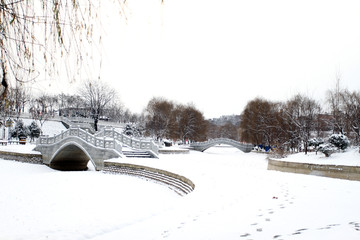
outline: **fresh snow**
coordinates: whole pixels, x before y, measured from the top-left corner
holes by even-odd
[[[0,239],[59,239],[63,240],[84,239],[100,240],[125,239],[287,239],[360,239],[360,182],[272,171],[267,170],[266,154],[244,153],[228,146],[216,146],[202,153],[192,151],[188,154],[161,154],[159,159],[111,159],[115,161],[128,162],[167,170],[187,177],[195,183],[195,190],[182,198],[164,185],[131,176],[107,174],[92,170],[81,172],[64,172],[53,170],[45,166],[0,160]],[[345,153],[333,154],[328,161],[349,158],[354,162],[359,161],[360,155],[357,151],[351,150]],[[313,157],[299,154],[288,158],[302,160]],[[25,146],[19,145],[12,145],[20,151]],[[321,155],[315,156],[316,161],[322,161]],[[0,152],[6,146],[0,146]]]
[[[13,144],[9,144],[5,146],[0,146],[0,151],[8,152],[19,153],[24,153],[37,154],[41,154],[40,152],[32,150],[36,147],[35,143],[28,143],[24,145]]]
[[[284,161],[295,162],[299,162],[315,164],[334,165],[356,166],[360,166],[360,160],[359,147],[353,148],[355,147],[351,147],[343,152],[332,153],[331,157],[325,157],[324,153],[318,152],[319,153],[314,152],[310,152],[306,155],[303,153],[299,153],[290,155],[286,158],[280,160]]]
[[[44,121],[42,128],[41,128],[44,134],[46,135],[53,136],[59,134],[63,131],[66,131],[66,127],[59,121],[48,120],[50,121]],[[33,119],[23,118],[24,125],[27,126],[31,124],[34,120]],[[36,122],[40,128],[41,127],[40,123],[41,122],[37,121]]]

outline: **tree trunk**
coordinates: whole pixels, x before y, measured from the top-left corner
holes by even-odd
[[[98,130],[98,117],[95,117],[94,120],[94,129],[96,133]]]

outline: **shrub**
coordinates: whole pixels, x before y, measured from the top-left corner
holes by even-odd
[[[329,138],[329,143],[333,145],[339,149],[344,150],[350,145],[350,142],[346,136],[342,134],[332,134]]]
[[[38,138],[40,135],[41,130],[37,123],[34,120],[28,127],[29,136],[33,142],[34,138]]]
[[[329,156],[337,150],[337,148],[331,144],[325,143],[327,144],[320,144],[318,148],[318,152],[319,151],[325,154],[326,157],[331,157]]]
[[[10,133],[12,138],[16,138],[27,137],[28,135],[28,130],[25,126],[22,120],[21,119],[17,121],[16,122],[14,129],[12,129]]]
[[[314,147],[314,148],[316,151],[317,153],[319,149],[319,146],[322,144],[324,144],[324,140],[320,138],[313,138],[308,141],[308,146],[310,146]]]

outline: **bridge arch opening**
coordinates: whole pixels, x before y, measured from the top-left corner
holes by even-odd
[[[91,159],[91,158],[88,154],[85,149],[84,149],[79,145],[75,143],[68,143],[70,144],[66,144],[60,148],[59,149],[54,155],[51,161],[50,162],[49,167],[57,170],[68,171],[83,171],[88,169],[88,164]]]
[[[224,144],[220,143],[222,144],[215,144],[204,150],[202,151],[204,152],[218,154],[224,154],[235,153],[240,151],[243,152],[238,148],[229,144]]]

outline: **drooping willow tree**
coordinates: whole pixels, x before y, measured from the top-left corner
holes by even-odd
[[[86,67],[86,61],[91,58],[94,45],[101,46],[101,35],[99,29],[101,26],[101,1],[87,0],[0,0],[0,101],[5,97],[8,87],[13,83],[22,83],[34,80],[41,75],[52,76],[61,73],[66,76],[69,81],[72,81],[76,73],[83,71]],[[121,0],[114,0],[110,3],[119,7],[119,13],[123,14],[123,7],[125,3]],[[98,33],[95,37],[94,32]]]

